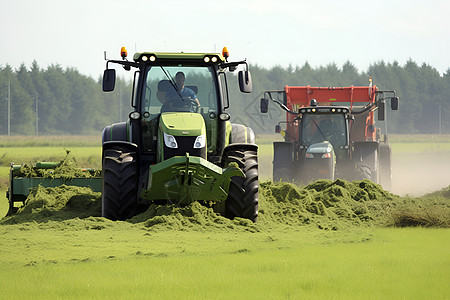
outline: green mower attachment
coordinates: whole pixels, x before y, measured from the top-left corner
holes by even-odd
[[[165,200],[169,200],[181,204],[188,204],[195,201],[208,201],[219,202],[223,201],[227,198],[231,177],[236,176],[244,177],[244,173],[238,168],[237,164],[233,163],[223,169],[215,165],[200,157],[189,156],[189,152],[186,155],[173,157],[150,167],[148,185],[148,189],[143,191],[141,197],[144,201]]]

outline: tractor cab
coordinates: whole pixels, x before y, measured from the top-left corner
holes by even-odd
[[[143,82],[142,99],[139,109],[141,113],[143,151],[149,153],[158,153],[158,141],[164,141],[160,153],[159,161],[178,155],[183,155],[186,151],[206,159],[207,154],[213,155],[218,152],[217,143],[213,143],[219,132],[220,119],[218,118],[223,106],[220,100],[216,73],[213,66],[202,66],[179,65],[175,66],[150,66],[145,69],[145,78]],[[192,148],[188,149],[189,144]]]
[[[348,157],[349,139],[348,109],[344,107],[326,106],[311,106],[300,109],[299,136],[299,151],[305,155],[309,152],[317,150],[315,145],[318,144],[329,143],[331,147],[334,151],[338,159],[342,159]],[[319,148],[323,148],[321,145]]]
[[[137,68],[135,75],[132,105],[134,109],[126,126],[131,127],[131,135],[127,139],[140,146],[140,152],[151,164],[160,162],[173,156],[183,155],[188,152],[201,157],[215,163],[220,161],[223,150],[229,142],[229,134],[226,129],[230,126],[230,115],[225,111],[229,105],[226,71],[235,71],[239,65],[245,65],[246,71],[239,71],[238,77],[240,90],[246,93],[251,92],[251,79],[246,61],[228,62],[229,51],[225,47],[223,53],[184,53],[148,52],[136,53],[133,57],[133,61],[128,61],[126,51],[122,51],[122,61],[108,60],[108,63],[115,63],[123,65],[126,71],[133,67]],[[115,69],[109,69],[108,64],[104,76],[103,91],[110,91],[114,89]],[[122,137],[114,137],[112,132],[114,128],[108,127],[104,133],[103,142],[120,139]],[[116,127],[125,125],[115,124]]]

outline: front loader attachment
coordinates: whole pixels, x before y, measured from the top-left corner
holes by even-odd
[[[72,170],[72,174],[66,172],[61,172],[61,167],[65,161],[57,163],[55,162],[39,162],[32,166],[28,165],[17,165],[11,164],[9,180],[9,186],[6,194],[9,204],[9,209],[7,215],[15,214],[20,206],[24,205],[26,200],[32,189],[39,186],[46,187],[55,187],[64,185],[84,187],[89,187],[95,192],[101,192],[102,188],[102,182],[100,172],[93,169],[80,169]]]
[[[236,176],[244,177],[244,173],[238,168],[237,164],[231,164],[223,169],[215,165],[200,157],[193,157],[186,153],[186,156],[181,156],[173,157],[150,167],[147,189],[142,192],[141,197],[144,201],[167,200],[182,204],[188,204],[195,201],[211,201],[216,203],[223,201],[228,197],[228,193],[231,177]]]

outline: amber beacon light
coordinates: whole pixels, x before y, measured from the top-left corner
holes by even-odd
[[[226,59],[229,57],[229,53],[227,47],[224,47],[222,51],[222,56]]]
[[[121,56],[124,60],[126,58],[128,54],[126,49],[127,48],[123,47],[121,49]]]

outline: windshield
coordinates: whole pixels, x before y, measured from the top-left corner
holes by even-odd
[[[213,110],[215,113],[217,109],[216,89],[214,81],[213,70],[207,67],[184,67],[180,66],[162,67],[151,67],[147,72],[145,87],[143,92],[142,111],[144,115],[146,111],[152,115],[167,111],[177,111],[204,112]]]
[[[215,149],[210,149],[210,140],[214,138],[217,128],[218,102],[217,97],[215,70],[211,67],[165,66],[167,67],[155,66],[147,69],[142,94],[141,107],[143,127],[143,138],[146,151],[156,151],[157,129],[158,118],[161,113],[166,112],[191,112],[200,113],[204,118],[207,129],[209,151]]]
[[[331,143],[335,149],[339,149],[340,146],[345,146],[347,143],[346,131],[347,133],[345,118],[344,114],[304,114],[302,120],[303,124],[302,129],[302,144],[308,146],[312,144],[327,141]]]

